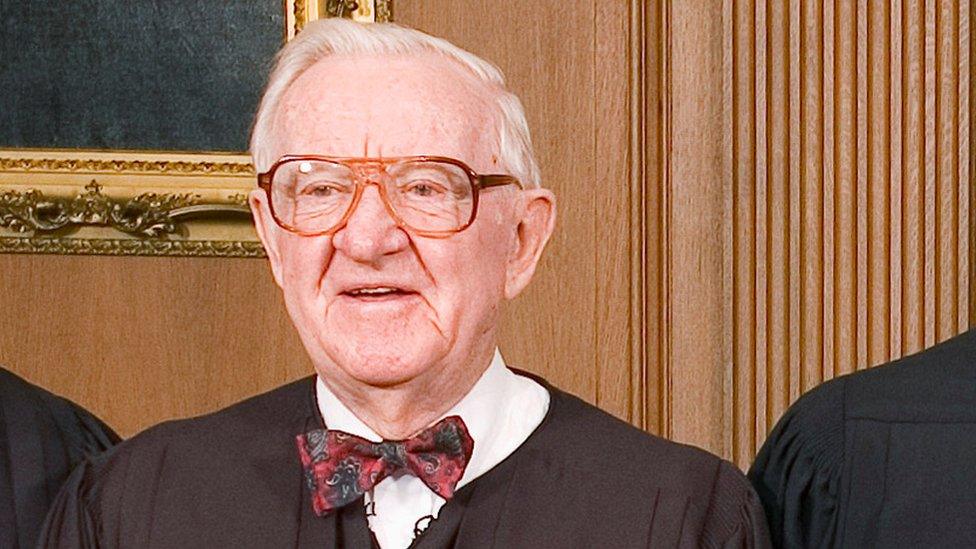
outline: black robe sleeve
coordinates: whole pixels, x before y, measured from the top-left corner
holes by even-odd
[[[29,383],[0,367],[0,546],[25,549],[34,546],[46,514],[62,484],[75,466],[87,458],[109,448],[119,440],[118,436],[102,422],[80,407]]]
[[[44,525],[43,532],[38,542],[37,548],[96,548],[100,546],[97,523],[85,497],[87,481],[90,473],[91,463],[85,462],[77,467],[67,481],[53,503]]]
[[[838,528],[839,500],[844,454],[844,380],[838,380],[821,386],[806,394],[786,412],[762,447],[748,475],[765,509],[772,541],[775,547],[798,548],[831,546]]]
[[[702,533],[700,546],[728,549],[748,549],[769,547],[769,535],[763,510],[760,502],[748,485],[741,472],[731,463],[722,461],[714,482],[708,518]],[[736,497],[728,497],[734,493]]]

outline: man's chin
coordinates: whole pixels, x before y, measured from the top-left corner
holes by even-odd
[[[436,325],[431,319],[434,315],[428,307],[422,307],[413,302],[406,306],[402,306],[385,302],[364,304],[337,303],[327,309],[322,325],[322,334],[341,334],[332,341],[322,342],[346,355],[352,355],[386,362],[395,361],[400,356],[423,355],[428,347],[441,345]]]
[[[357,326],[371,326],[378,329],[388,328],[396,324],[404,324],[409,325],[423,319],[427,312],[424,300],[416,292],[406,294],[393,294],[383,297],[374,297],[356,298],[345,295],[338,296],[331,304],[329,308],[329,313],[336,322],[346,325]]]
[[[397,353],[392,345],[384,348],[361,348],[354,351],[340,352],[335,355],[341,369],[350,377],[362,384],[374,387],[388,388],[405,384],[421,376],[435,366],[437,360],[432,353]]]

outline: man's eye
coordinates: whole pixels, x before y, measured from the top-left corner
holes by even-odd
[[[405,188],[401,191],[407,194],[416,197],[428,198],[437,196],[444,193],[444,188],[441,186],[429,181],[415,181],[405,186]]]
[[[343,192],[344,188],[339,185],[334,183],[317,183],[313,184],[310,184],[304,187],[301,192],[302,195],[323,198],[329,198],[334,197]]]

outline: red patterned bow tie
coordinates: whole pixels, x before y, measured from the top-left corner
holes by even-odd
[[[322,516],[356,500],[389,475],[402,471],[416,476],[434,492],[445,499],[451,499],[469,461],[474,444],[460,416],[449,416],[410,439],[377,443],[340,431],[317,429],[296,437],[298,449],[305,472],[305,479],[312,493],[313,507],[317,515]]]

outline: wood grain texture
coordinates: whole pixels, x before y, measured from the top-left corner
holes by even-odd
[[[722,174],[727,206],[725,231],[727,332],[728,414],[705,440],[714,440],[721,429],[721,447],[738,463],[746,466],[778,417],[799,394],[836,375],[872,366],[921,349],[966,329],[971,319],[971,200],[969,126],[971,104],[969,19],[972,7],[968,0],[793,0],[789,2],[726,0],[723,31],[727,49],[723,66],[727,123],[723,129],[727,170]]]
[[[632,250],[632,261],[637,261],[641,268],[640,291],[632,292],[632,318],[641,318],[640,339],[635,341],[643,367],[640,371],[642,382],[634,382],[634,387],[643,387],[644,428],[661,435],[672,436],[672,410],[673,373],[671,327],[671,292],[672,276],[668,269],[671,260],[670,245],[671,240],[670,207],[672,199],[668,184],[671,165],[672,94],[670,36],[666,31],[671,25],[670,7],[666,2],[638,1],[631,2],[631,53],[632,119],[631,146],[634,153],[631,158],[632,195],[644,197],[633,202],[632,215],[639,223],[632,225],[632,234],[641,235]]]
[[[288,317],[264,259],[96,257],[23,255],[0,255],[0,312],[0,364],[41,385],[84,405],[126,436],[160,421],[205,413],[310,373],[312,369]]]
[[[666,435],[722,453],[723,447],[722,432],[714,428],[725,414],[726,373],[717,365],[725,363],[724,327],[726,323],[723,242],[723,233],[715,229],[725,224],[726,205],[722,185],[715,184],[723,179],[724,84],[721,79],[723,63],[723,36],[721,24],[722,1],[711,1],[691,4],[667,2],[668,88],[666,98],[669,119],[665,129],[669,143],[666,175],[662,183],[668,196],[666,223],[668,235],[667,245],[668,357],[669,386],[667,390],[668,418]]]

